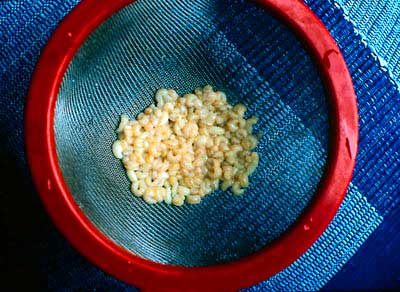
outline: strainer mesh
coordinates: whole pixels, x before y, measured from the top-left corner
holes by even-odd
[[[302,46],[289,30],[263,9],[244,1],[193,0],[189,1],[159,0],[138,0],[111,17],[92,33],[73,59],[64,78],[59,94],[55,114],[55,131],[58,159],[66,182],[74,198],[87,217],[106,235],[121,246],[142,257],[158,262],[186,266],[202,266],[234,260],[260,249],[284,232],[299,216],[313,195],[322,175],[326,161],[328,133],[328,111],[323,88],[316,69]],[[126,113],[132,118],[152,103],[155,90],[162,87],[174,88],[181,94],[191,91],[197,86],[211,84],[227,93],[231,103],[243,102],[248,108],[249,114],[261,118],[255,130],[264,133],[257,149],[260,155],[260,165],[251,178],[251,183],[243,197],[235,197],[230,193],[217,192],[206,197],[200,205],[176,207],[161,204],[149,206],[129,192],[129,183],[121,162],[112,156],[111,146],[116,137],[115,130],[120,114]]]

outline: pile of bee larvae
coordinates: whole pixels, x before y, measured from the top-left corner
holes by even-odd
[[[259,156],[254,150],[259,140],[253,133],[253,126],[258,122],[256,117],[244,118],[246,107],[242,104],[230,105],[224,92],[214,91],[212,87],[207,85],[181,97],[173,89],[160,89],[155,94],[156,104],[151,105],[138,115],[136,120],[129,120],[128,115],[122,115],[119,126],[117,130],[118,138],[112,145],[112,150],[115,157],[121,159],[131,184],[131,191],[135,196],[143,198],[147,204],[164,203],[181,206],[185,203],[194,204],[200,203],[203,197],[220,188],[224,191],[230,187],[234,195],[242,195],[245,189],[249,184],[249,177],[258,166]]]

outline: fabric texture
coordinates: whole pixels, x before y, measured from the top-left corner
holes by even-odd
[[[255,291],[276,290],[318,290],[326,285],[325,289],[362,288],[399,288],[400,267],[398,262],[400,241],[398,216],[400,212],[399,119],[400,96],[396,83],[398,76],[398,21],[400,13],[396,1],[384,1],[373,9],[362,1],[334,1],[305,0],[306,4],[321,18],[339,45],[350,69],[358,99],[360,118],[360,139],[358,160],[353,180],[342,206],[332,223],[317,242],[299,259],[289,267],[272,278],[251,288]],[[38,271],[35,280],[40,279],[42,287],[47,286],[54,290],[99,289],[122,291],[135,289],[103,273],[76,253],[55,230],[41,208],[30,180],[24,155],[23,132],[23,113],[25,98],[31,75],[41,49],[62,17],[76,5],[78,1],[6,1],[0,2],[0,136],[3,143],[0,147],[2,169],[9,169],[3,176],[15,183],[15,177],[24,183],[4,185],[2,214],[7,221],[2,219],[11,251],[5,259],[6,264],[17,271],[27,272]],[[316,83],[311,83],[312,67],[306,67],[305,54],[299,54],[297,58],[289,58],[295,42],[274,23],[270,24],[268,34],[259,37],[268,38],[277,50],[275,54],[281,58],[260,54],[259,59],[245,58],[246,62],[261,80],[265,79],[270,98],[275,97],[295,116],[296,125],[310,131],[324,150],[326,141],[326,118],[323,100],[315,93]],[[218,28],[242,56],[252,56],[252,49],[239,39],[238,34],[245,34],[246,30],[238,30],[236,24],[226,31],[222,25]],[[232,24],[239,23],[250,33],[255,24],[241,17],[231,18],[222,16],[220,24]],[[290,61],[291,69],[298,74],[303,82],[313,84],[309,88],[296,86],[296,79],[282,71],[283,65]],[[254,12],[249,4],[234,0],[229,8],[234,10],[245,5],[250,10],[240,15]],[[26,237],[22,241],[18,236],[18,227],[26,230]],[[23,263],[15,258],[22,253],[29,259],[28,263]],[[318,119],[309,121],[315,110],[322,112]],[[361,15],[370,15],[366,26]],[[31,222],[19,214],[31,214]],[[260,24],[267,25],[261,16]],[[386,25],[382,24],[381,19],[386,19]],[[21,195],[25,203],[21,206]]]

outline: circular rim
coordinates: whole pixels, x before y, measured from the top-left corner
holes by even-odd
[[[297,259],[319,238],[333,218],[346,193],[355,166],[358,138],[358,117],[356,99],[350,75],[341,52],[325,27],[315,14],[300,0],[259,0],[255,2],[272,12],[292,29],[306,45],[318,66],[324,82],[330,105],[330,117],[332,121],[331,143],[326,171],[310,204],[296,222],[283,235],[261,250],[251,255],[232,262],[204,267],[181,267],[157,263],[139,257],[121,247],[109,239],[93,225],[78,207],[67,187],[58,164],[54,134],[54,111],[59,88],[64,74],[75,53],[91,32],[112,14],[135,0],[82,0],[63,20],[54,33],[43,51],[33,75],[26,108],[25,125],[25,135],[27,155],[35,185],[46,208],[52,219],[68,240],[88,259],[110,274],[139,288],[153,290],[217,291],[235,290],[253,285],[279,272]]]

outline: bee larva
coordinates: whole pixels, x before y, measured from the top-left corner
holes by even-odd
[[[258,153],[254,151],[259,140],[253,133],[253,127],[258,121],[257,117],[245,118],[246,106],[240,103],[233,106],[229,104],[225,92],[215,91],[209,84],[202,88],[196,88],[194,92],[180,96],[172,89],[159,89],[155,95],[155,102],[138,115],[136,120],[130,121],[127,115],[122,115],[117,129],[118,139],[112,144],[112,152],[115,157],[123,161],[127,176],[131,184],[131,190],[134,195],[142,198],[147,204],[155,204],[163,202],[177,206],[181,206],[185,204],[198,204],[208,194],[219,188],[224,191],[230,188],[234,195],[239,196],[243,194],[245,189],[249,184],[249,177],[255,170],[258,165],[259,157]],[[247,151],[250,155],[243,155],[243,151]]]

